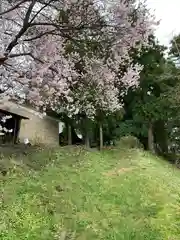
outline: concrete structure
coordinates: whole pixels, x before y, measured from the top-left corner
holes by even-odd
[[[22,106],[20,106],[15,103],[9,101],[2,104],[0,104],[0,109],[3,109],[11,113],[12,112],[13,113],[24,117],[24,119],[22,118],[21,120],[19,132],[19,138],[20,142],[23,142],[25,138],[28,138],[31,143],[34,144],[39,143],[51,145],[59,145],[59,120],[56,119],[48,116],[40,117],[37,111],[28,107]]]

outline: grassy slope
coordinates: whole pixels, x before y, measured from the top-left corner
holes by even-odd
[[[63,149],[57,153],[39,153],[29,156],[19,157],[18,164],[12,159],[5,163],[14,167],[6,177],[1,177],[0,186],[1,190],[0,239],[5,240],[51,240],[55,239],[64,240],[63,231],[70,237],[65,239],[93,240],[99,239],[122,240],[180,240],[180,171],[173,168],[166,163],[146,153],[136,150],[109,150],[102,153],[96,152],[87,152],[77,149]],[[36,171],[31,168],[36,167]]]

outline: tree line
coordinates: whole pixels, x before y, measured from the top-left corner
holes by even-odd
[[[132,135],[138,138],[145,148],[169,158],[171,153],[178,153],[179,145],[178,133],[179,129],[179,51],[180,39],[177,35],[172,41],[168,56],[165,56],[165,47],[159,44],[154,35],[154,30],[158,23],[148,10],[145,1],[141,2],[121,0],[115,0],[110,3],[105,0],[97,1],[91,0],[1,0],[0,7],[0,79],[1,91],[0,96],[2,100],[7,97],[16,101],[20,104],[28,104],[35,107],[44,114],[50,113],[58,116],[67,123],[68,127],[67,135],[69,144],[72,144],[72,126],[83,133],[83,142],[90,147],[92,138],[102,148],[104,144],[109,144],[118,140],[123,136]]]

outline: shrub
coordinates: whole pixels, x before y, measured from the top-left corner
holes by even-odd
[[[122,137],[119,141],[116,141],[116,145],[117,147],[128,148],[143,148],[143,146],[140,142],[139,139],[133,136],[126,136]]]

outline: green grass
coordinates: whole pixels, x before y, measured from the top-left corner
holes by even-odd
[[[110,150],[101,152],[88,152],[79,148],[64,148],[57,150],[47,150],[43,152],[38,152],[27,155],[2,159],[0,164],[9,169],[8,175],[0,177],[0,240],[63,240],[67,239],[90,240],[164,240],[176,240],[180,239],[180,171],[165,162],[142,151],[138,150]]]

